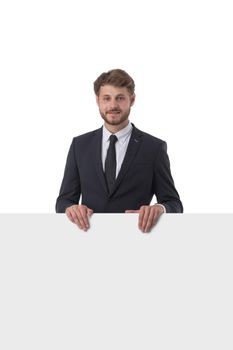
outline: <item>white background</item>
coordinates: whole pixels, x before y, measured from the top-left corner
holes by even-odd
[[[233,14],[231,1],[146,1],[140,2],[123,0],[115,1],[20,1],[2,0],[0,7],[0,152],[0,212],[54,212],[55,201],[59,190],[69,146],[73,137],[101,126],[102,122],[95,101],[92,82],[104,71],[114,68],[123,68],[135,79],[137,99],[131,113],[131,121],[139,128],[167,141],[172,173],[186,212],[232,212],[233,185],[232,152],[233,146],[231,121],[233,113],[232,101],[233,91],[233,50],[232,46]]]

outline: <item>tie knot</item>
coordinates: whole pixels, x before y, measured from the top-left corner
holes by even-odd
[[[117,142],[118,138],[117,139],[116,135],[112,134],[109,138],[111,146],[113,143],[113,145]]]

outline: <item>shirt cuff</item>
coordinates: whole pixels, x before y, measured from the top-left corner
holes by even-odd
[[[161,206],[163,208],[164,212],[165,213],[166,213],[166,209],[164,205],[157,203],[154,205]]]

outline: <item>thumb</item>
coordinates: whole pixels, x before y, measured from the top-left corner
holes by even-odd
[[[139,213],[139,210],[126,210],[125,213]]]
[[[87,212],[88,216],[91,216],[93,214],[93,210],[88,208]]]

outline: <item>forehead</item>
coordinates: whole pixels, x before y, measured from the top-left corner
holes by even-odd
[[[109,95],[113,96],[121,94],[125,95],[129,95],[129,93],[126,87],[116,87],[112,85],[105,85],[100,87],[100,95]]]

